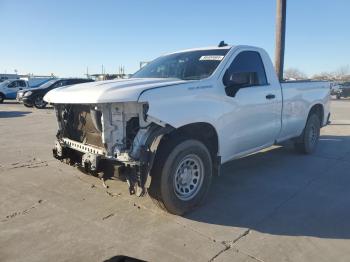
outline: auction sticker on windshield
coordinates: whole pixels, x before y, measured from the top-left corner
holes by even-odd
[[[213,61],[211,60],[217,61],[221,61],[224,57],[225,56],[217,55],[210,55],[208,56],[201,56],[199,60],[201,61],[205,60],[209,60]]]

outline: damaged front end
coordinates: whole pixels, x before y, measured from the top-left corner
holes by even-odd
[[[129,187],[130,194],[144,195],[147,179],[149,175],[157,148],[162,137],[174,128],[162,122],[147,115],[148,107],[147,103],[129,102],[122,103],[94,104],[54,104],[58,123],[57,139],[53,151],[54,157],[60,160],[79,167],[92,174],[101,174],[105,177],[116,177],[127,180]]]

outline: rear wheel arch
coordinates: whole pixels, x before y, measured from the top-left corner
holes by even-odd
[[[322,104],[318,103],[316,104],[315,104],[310,108],[309,113],[307,118],[308,120],[310,116],[315,113],[319,117],[320,121],[320,125],[322,126],[323,125],[324,117],[324,108]]]
[[[299,152],[308,154],[312,153],[315,149],[317,145],[320,134],[320,127],[321,129],[323,123],[324,113],[323,105],[321,104],[315,104],[310,108],[306,121],[305,126],[300,136],[293,140],[296,148]],[[310,137],[313,137],[317,140],[311,139],[310,141]]]

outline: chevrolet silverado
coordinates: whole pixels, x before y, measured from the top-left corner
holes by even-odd
[[[54,89],[47,94],[44,99],[55,107],[58,125],[57,139],[53,151],[54,157],[79,166],[92,173],[102,173],[123,178],[128,183],[130,192],[140,196],[148,192],[160,205],[171,213],[181,215],[191,210],[204,200],[210,187],[212,176],[219,174],[219,168],[222,164],[287,140],[292,140],[299,152],[310,154],[316,149],[320,133],[320,128],[328,123],[330,115],[329,107],[330,85],[326,82],[307,81],[279,82],[272,63],[267,53],[262,48],[240,45],[231,47],[221,42],[219,46],[180,51],[161,56],[143,67],[130,78],[81,84]]]

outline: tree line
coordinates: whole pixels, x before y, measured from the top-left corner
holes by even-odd
[[[334,81],[345,82],[350,81],[350,69],[349,65],[345,65],[347,66],[342,66],[337,69],[338,70],[327,72],[323,72],[316,74],[312,75],[311,77],[302,71],[296,68],[289,68],[285,70],[284,71],[284,79],[295,80],[307,80],[305,79],[319,80]]]

